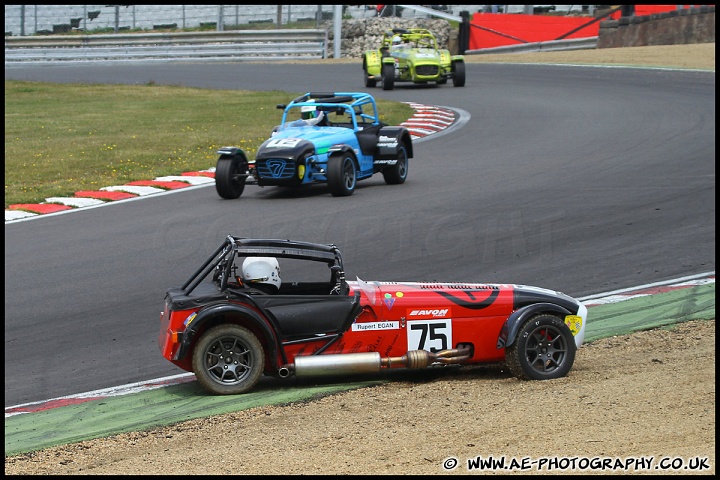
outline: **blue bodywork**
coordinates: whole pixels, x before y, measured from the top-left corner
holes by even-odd
[[[327,181],[327,165],[329,156],[334,153],[351,151],[356,161],[356,175],[358,180],[370,177],[387,166],[389,158],[395,158],[399,140],[404,140],[408,146],[408,157],[413,156],[409,134],[403,127],[389,127],[380,121],[375,100],[371,95],[364,93],[337,92],[333,93],[314,93],[310,92],[294,100],[286,106],[278,105],[284,109],[281,125],[275,128],[271,137],[258,148],[255,164],[255,175],[259,185],[275,185],[292,186]],[[306,120],[291,118],[298,117],[302,107],[311,107],[326,117],[326,122],[313,126]],[[393,139],[381,139],[390,135]]]
[[[382,173],[386,183],[397,185],[405,182],[408,170],[408,159],[413,157],[412,139],[408,130],[401,126],[389,126],[380,121],[374,97],[366,93],[338,92],[309,92],[285,104],[277,105],[277,109],[283,109],[282,123],[274,128],[270,137],[259,146],[254,163],[250,161],[239,147],[223,147],[218,151],[219,157],[215,173],[216,190],[223,199],[234,199],[240,197],[247,183],[254,180],[259,186],[297,187],[315,183],[326,183],[332,196],[349,196],[355,189],[357,181],[371,177],[374,173]]]

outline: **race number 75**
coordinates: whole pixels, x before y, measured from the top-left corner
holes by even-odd
[[[407,329],[408,345],[408,350],[420,349],[435,352],[447,349],[452,345],[452,323],[450,319],[441,319],[437,320],[423,320],[409,321]]]

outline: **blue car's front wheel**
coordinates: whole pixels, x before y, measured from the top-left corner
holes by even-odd
[[[350,196],[354,192],[357,181],[357,169],[354,157],[350,152],[339,152],[333,154],[328,158],[327,175],[329,190],[333,196]]]
[[[220,197],[227,199],[236,199],[240,197],[244,190],[246,180],[248,176],[248,162],[243,153],[238,153],[234,155],[222,154],[219,159],[216,166],[215,179],[216,190]]]

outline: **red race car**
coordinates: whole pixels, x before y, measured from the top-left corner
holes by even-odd
[[[439,366],[505,362],[516,378],[531,380],[555,379],[567,375],[573,364],[577,348],[583,343],[588,311],[582,303],[562,293],[540,288],[510,284],[419,282],[347,281],[340,251],[337,246],[278,239],[252,239],[229,236],[182,286],[168,289],[161,318],[158,344],[163,357],[185,370],[194,372],[201,386],[215,394],[240,394],[253,389],[262,374],[278,377],[367,373],[396,368],[415,369]]]

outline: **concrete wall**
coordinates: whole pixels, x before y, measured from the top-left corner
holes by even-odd
[[[715,43],[715,6],[702,6],[698,7],[642,16],[623,17],[618,20],[609,20],[601,22],[599,30],[597,48],[608,48],[701,43]]]

